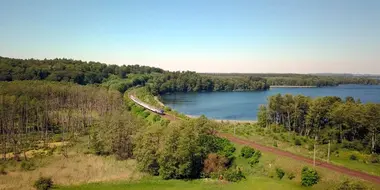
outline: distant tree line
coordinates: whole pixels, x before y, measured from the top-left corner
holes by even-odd
[[[163,73],[162,69],[152,67],[135,65],[122,66],[114,65],[109,65],[97,62],[86,62],[78,60],[66,59],[46,59],[42,60],[32,59],[19,59],[0,57],[0,81],[27,80],[43,80],[56,81],[71,82],[84,85],[89,84],[101,83],[111,75],[115,75],[122,79],[127,78],[128,73],[129,74]]]
[[[340,84],[357,84],[372,85],[376,85],[380,84],[380,79],[372,76],[365,76],[343,75],[337,75],[339,74],[331,75],[322,75],[300,74],[281,74],[283,73],[275,74],[256,73],[250,74],[237,74],[239,73],[232,74],[228,74],[217,73],[213,74],[202,74],[203,76],[207,76],[229,78],[235,78],[254,77],[258,77],[267,79],[268,85],[275,86],[315,86],[319,87],[328,86],[336,86]]]
[[[338,77],[324,76],[320,76],[302,75],[304,76],[290,77],[275,77],[267,78],[267,81],[269,85],[276,86],[286,85],[293,86],[315,86],[319,87],[328,86],[336,86],[342,84],[355,84],[372,85],[376,85],[380,84],[380,80],[371,78],[363,77]]]
[[[263,90],[267,90],[269,87],[265,79],[254,77],[232,78],[212,77],[201,75],[197,73],[188,71],[186,72],[166,72],[158,76],[153,78],[149,83],[148,87],[150,91],[154,94],[160,94],[178,92],[198,92],[205,91],[209,92],[214,91],[246,91]]]
[[[263,127],[267,127],[273,125],[281,125],[288,131],[297,133],[299,135],[315,138],[322,143],[326,143],[330,140],[337,143],[341,143],[347,148],[353,148],[361,151],[366,150],[373,153],[380,153],[380,104],[375,104],[371,103],[363,104],[359,100],[355,100],[351,97],[348,97],[344,100],[338,97],[329,96],[325,97],[319,97],[314,99],[301,95],[294,96],[289,94],[283,96],[279,94],[268,98],[268,105],[260,107],[258,115],[258,123]]]

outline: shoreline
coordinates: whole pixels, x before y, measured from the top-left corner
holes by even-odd
[[[317,88],[317,86],[295,86],[283,85],[285,86],[279,85],[272,85],[274,86],[270,86],[270,88]]]
[[[257,120],[233,120],[223,119],[219,119],[207,118],[213,121],[215,121],[221,123],[235,123],[233,124],[240,123],[249,123],[249,124],[253,123],[257,123]],[[197,118],[201,116],[188,115],[186,114],[184,115],[190,118]]]

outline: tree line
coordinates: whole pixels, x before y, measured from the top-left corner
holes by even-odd
[[[120,66],[116,65],[109,65],[102,63],[92,61],[88,62],[70,59],[46,59],[42,60],[34,59],[19,59],[0,57],[0,81],[29,80],[43,80],[56,81],[71,82],[83,85],[101,83],[111,75],[116,75],[122,79],[127,78],[128,74],[162,73],[162,69],[152,67],[135,65],[124,65]]]
[[[265,73],[255,73],[251,74],[247,73],[246,74],[232,73],[225,74],[219,73],[213,74],[201,74],[207,76],[229,78],[257,77],[262,78],[267,80],[268,85],[273,86],[314,86],[318,87],[329,86],[336,86],[342,84],[355,84],[372,85],[376,85],[380,84],[380,79],[372,76],[356,76],[347,74],[341,75],[336,74],[326,75],[299,74],[291,74],[281,73],[277,74]]]
[[[365,150],[374,153],[380,153],[380,141],[378,137],[380,132],[380,104],[368,103],[363,105],[359,100],[355,100],[351,97],[348,97],[344,100],[338,97],[332,96],[313,98],[301,95],[294,96],[289,94],[283,95],[278,94],[268,98],[268,105],[259,107],[258,120],[259,126],[266,127],[273,125],[281,125],[288,131],[312,138],[316,138],[319,142],[326,143],[330,140],[344,145],[348,148],[353,148],[360,151]]]
[[[265,79],[255,77],[233,78],[212,77],[208,76],[201,75],[195,72],[186,71],[188,72],[166,72],[158,76],[153,78],[149,83],[148,87],[151,92],[155,95],[160,94],[178,92],[195,92],[208,91],[206,92],[215,91],[244,91],[265,90],[269,89],[269,85],[267,84]]]

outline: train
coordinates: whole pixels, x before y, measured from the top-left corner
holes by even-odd
[[[130,99],[132,100],[139,105],[145,108],[146,109],[147,109],[160,115],[165,115],[164,110],[155,108],[143,102],[142,102],[136,98],[134,96],[130,95]]]

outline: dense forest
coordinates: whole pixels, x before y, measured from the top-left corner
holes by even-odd
[[[27,80],[44,80],[55,81],[72,82],[83,85],[88,84],[101,83],[111,75],[115,75],[121,78],[126,78],[128,74],[159,73],[163,73],[162,69],[152,67],[135,65],[122,66],[112,65],[96,62],[87,62],[69,59],[46,59],[42,60],[32,59],[19,59],[0,57],[0,81]]]
[[[268,97],[268,106],[261,106],[258,115],[259,126],[266,127],[274,124],[283,126],[288,131],[294,132],[300,135],[313,138],[317,138],[318,142],[325,144],[330,140],[342,144],[347,148],[352,148],[360,151],[365,150],[374,153],[380,153],[380,140],[378,136],[380,132],[380,104],[372,104],[374,103],[362,104],[359,100],[355,100],[351,97],[348,97],[344,100],[338,97],[321,97],[313,99],[302,95],[295,96],[287,94],[283,96],[279,94],[274,96]]]

